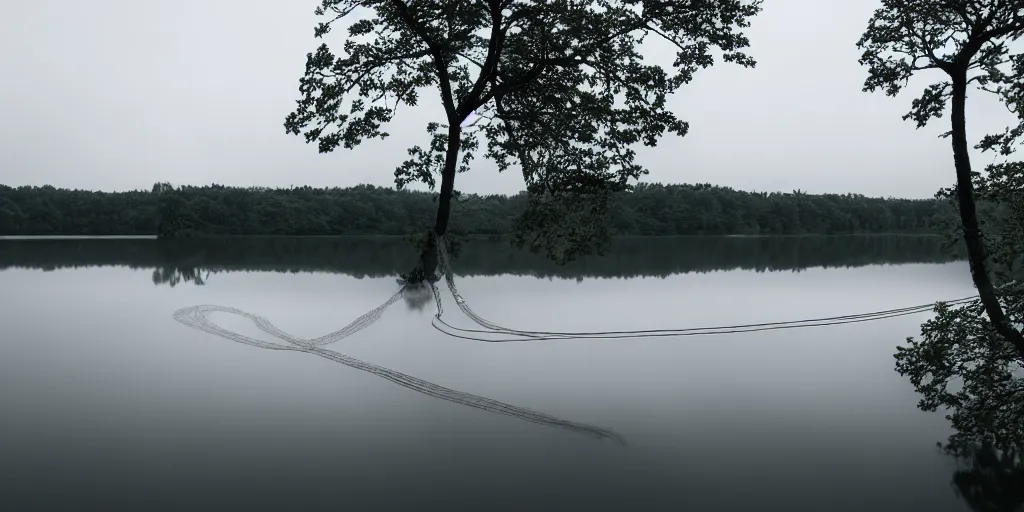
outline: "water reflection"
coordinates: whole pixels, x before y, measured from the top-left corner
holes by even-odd
[[[229,241],[206,241],[188,245],[162,245],[152,241],[132,241],[126,244],[121,241],[93,241],[89,240],[53,243],[48,241],[31,241],[12,243],[0,241],[0,266],[7,268],[16,267],[42,269],[44,270],[79,266],[116,265],[145,269],[144,273],[123,272],[126,282],[137,283],[144,293],[151,293],[153,297],[170,298],[153,305],[159,308],[157,312],[160,318],[169,322],[167,317],[174,308],[193,303],[188,297],[205,297],[197,300],[211,300],[215,302],[242,306],[233,299],[239,291],[249,290],[236,283],[244,278],[240,275],[226,276],[221,274],[222,281],[218,281],[217,273],[250,270],[256,270],[288,272],[337,272],[364,276],[368,275],[393,276],[415,264],[416,251],[401,241],[384,239],[372,240],[303,240],[295,239],[273,240],[269,239],[257,240],[239,240]],[[705,272],[735,268],[790,271],[815,266],[824,267],[833,266],[838,267],[877,264],[948,261],[953,258],[941,250],[941,244],[924,237],[852,237],[846,238],[835,237],[831,238],[821,238],[816,241],[809,239],[766,239],[737,241],[725,239],[706,239],[698,242],[693,239],[623,241],[607,258],[592,258],[563,269],[549,264],[542,259],[538,259],[529,254],[511,250],[500,242],[475,242],[467,245],[462,256],[457,262],[457,267],[460,273],[473,274],[497,274],[504,273],[536,275],[550,277],[554,276],[575,278],[582,277],[623,277],[631,275],[657,276],[683,272]],[[938,461],[938,472],[934,472],[935,465],[921,466],[923,470],[908,470],[906,474],[914,475],[915,480],[909,484],[905,482],[889,484],[901,486],[901,490],[885,501],[877,500],[872,502],[880,506],[869,508],[874,510],[901,509],[900,497],[905,496],[907,500],[934,497],[936,506],[921,507],[930,510],[1020,511],[1022,502],[1021,494],[1024,484],[1021,479],[1022,472],[1020,455],[995,454],[992,450],[977,448],[972,451],[965,449],[959,461],[959,467],[946,469],[943,461]],[[617,456],[621,453],[630,454],[645,453],[645,435],[650,435],[650,439],[658,439],[643,429],[648,427],[653,431],[654,427],[644,423],[649,420],[631,420],[625,415],[608,414],[603,416],[596,415],[595,423],[619,429],[624,433],[629,434],[632,445],[628,450],[608,450]],[[749,413],[744,414],[772,416],[773,414],[791,416],[792,422],[780,420],[776,423],[766,422],[766,431],[776,425],[781,433],[785,428],[789,432],[798,432],[802,428],[808,428],[808,436],[813,435],[813,429],[821,426],[800,424],[801,419],[796,412],[789,411],[785,407],[796,407],[795,402],[786,402],[769,412],[766,412],[751,408]],[[430,374],[425,364],[418,368],[410,364],[410,368],[402,368],[398,365],[404,364],[397,356],[391,360],[379,356],[387,352],[383,350],[372,351],[366,348],[365,354],[358,354],[362,359],[389,364],[395,362],[395,367],[440,382],[445,379],[446,372],[458,373],[448,368],[437,368],[434,374]],[[664,404],[665,411],[674,408],[678,411],[699,411],[711,406],[702,402],[685,402],[689,399],[681,393],[670,394],[670,391],[656,391],[650,403],[659,405]],[[836,424],[848,424],[851,430],[858,429],[865,440],[872,436],[883,438],[886,434],[881,431],[883,424],[889,429],[892,424],[886,424],[884,419],[877,420],[878,426],[870,422],[874,414],[882,414],[881,409],[866,408],[862,416],[868,418],[863,424],[855,424],[845,418],[835,418]],[[350,455],[338,456],[335,451],[325,455],[326,449],[319,445],[307,452],[296,451],[293,444],[288,450],[281,449],[282,452],[296,453],[293,458],[297,469],[302,464],[314,466],[317,461],[331,459],[333,465],[342,466],[337,461]],[[397,307],[401,308],[407,307],[431,312],[431,298],[428,287],[418,289],[410,289],[398,300],[406,305]],[[837,480],[828,480],[829,477],[824,477],[820,480],[802,482],[807,487],[817,487],[817,491],[804,491],[803,496],[817,495],[822,497],[835,496],[846,491]],[[648,344],[646,348],[630,353],[622,352],[637,361],[662,360],[681,358],[680,354],[662,351],[655,353],[650,347],[654,344]],[[741,481],[732,479],[714,471],[695,470],[693,479],[699,479],[701,475],[708,475],[700,484],[707,488],[715,488],[719,483],[724,487],[728,481]],[[781,507],[793,510],[812,510],[817,509],[806,505],[807,499],[801,501],[799,492],[795,489],[786,493],[788,502],[780,500]],[[258,357],[267,353],[245,347],[237,347],[231,342],[227,348],[239,350],[226,350],[224,361],[218,361],[217,368],[235,363],[236,352],[256,352]],[[282,322],[286,320],[286,315],[281,311],[274,309],[281,306],[264,306],[257,300],[243,306],[247,309],[273,317],[280,314]],[[416,353],[418,357],[443,357],[461,353],[461,346],[452,345],[449,352],[437,351],[435,347]],[[644,408],[634,404],[644,400],[636,399],[630,405],[629,412],[635,412],[650,417],[650,425],[665,419],[651,412],[655,407]],[[708,397],[708,401],[719,398],[714,391],[685,386],[681,381],[677,388],[690,391],[689,397]],[[685,458],[696,465],[705,464],[713,467],[717,460],[713,455],[709,456],[697,450],[697,454],[687,454]],[[866,502],[871,495],[877,497],[892,491],[891,487],[878,488],[864,487],[850,491],[859,493],[864,496]],[[890,373],[888,353],[883,353],[877,359],[867,362],[878,370],[879,374]],[[75,364],[80,367],[94,367],[96,376],[116,372],[112,363],[110,367],[102,367],[100,362],[111,358],[105,357],[89,364]],[[178,289],[173,294],[162,285],[174,286],[182,283],[209,284],[208,289],[191,291]],[[638,370],[631,370],[636,372],[637,390],[644,383],[650,382],[652,386],[655,380],[661,385],[657,372],[642,373]],[[812,466],[822,463],[827,470],[827,461],[823,459],[843,460],[838,452],[829,455],[827,450],[813,450],[822,455],[822,459],[810,461],[802,460]],[[162,344],[171,346],[176,350],[180,348],[179,338],[184,338],[178,330],[188,335],[189,331],[175,324],[176,329],[165,329],[172,332],[174,339]],[[565,282],[566,287],[575,290],[587,290],[573,293],[592,293],[587,285],[618,286],[613,281],[599,282],[594,281],[579,287]],[[941,435],[927,434],[921,435],[915,427],[906,429],[912,431],[916,443],[930,444]],[[711,360],[707,355],[695,354],[693,358],[699,360],[698,364],[713,368],[729,360],[724,358],[718,361]],[[621,385],[626,379],[616,379],[614,375],[606,375],[610,383],[607,388],[599,387],[594,393],[603,396],[614,386]],[[871,338],[882,338],[893,337],[892,331],[884,327],[876,336],[870,333],[866,336],[860,336],[857,343],[869,342]],[[727,431],[732,427],[721,418],[725,414],[721,412],[717,420],[714,409],[708,416],[713,417],[708,422],[719,421],[713,425],[716,429]],[[119,407],[128,410],[129,405],[122,396],[106,392],[106,396],[113,396],[109,400],[112,408]],[[876,468],[879,473],[885,474],[886,459],[887,455],[882,455],[873,469],[857,467],[856,472],[865,469],[864,473],[872,473]],[[54,467],[78,467],[67,463],[51,452],[46,456],[37,454],[32,456],[38,460],[48,456],[52,458]],[[181,473],[194,473],[197,466],[194,462],[200,458],[189,458],[182,456],[180,467],[188,467]],[[329,363],[326,374],[357,374],[357,379],[359,373]],[[15,278],[34,275],[41,279],[47,279],[51,282],[64,277],[54,275],[44,278],[42,273],[19,273],[11,272],[10,277]],[[749,475],[739,475],[748,480],[744,486],[751,486],[750,480],[757,478],[754,469],[762,470],[754,456],[754,462],[747,465],[751,470]],[[47,331],[31,331],[35,326],[30,326],[22,329],[21,333],[40,332],[32,335],[44,340],[48,337],[55,339],[63,339],[58,336],[49,336]],[[820,375],[807,375],[807,384],[795,382],[796,377],[789,377],[793,387],[814,387],[813,380]],[[686,424],[677,429],[690,436],[704,435],[694,427],[691,432],[691,424]],[[457,382],[457,377],[452,377],[450,382],[444,382],[458,389],[468,389],[465,381]],[[528,404],[530,400],[510,393],[507,396],[512,403]],[[449,404],[428,400],[422,400],[424,405],[433,409],[435,403],[438,410]],[[557,407],[553,407],[548,403],[537,403],[539,410],[556,412]],[[484,417],[483,421],[489,421],[492,415],[477,414],[478,411],[470,410],[467,417]],[[510,364],[509,361],[514,359],[506,355],[515,351],[501,352],[500,358],[501,364]],[[760,360],[757,364],[765,368],[764,373],[769,374],[775,372],[769,363]],[[865,397],[862,402],[849,404],[854,407],[861,403],[868,405],[883,401]],[[116,359],[117,367],[127,367],[131,365],[132,359]],[[12,320],[15,316],[29,318],[26,308],[19,311],[15,309],[11,316]],[[491,394],[498,385],[494,383],[491,388],[481,387],[478,392],[485,395]],[[144,397],[146,403],[162,403],[151,396],[140,395],[140,404]],[[402,461],[418,461],[416,452],[406,456],[403,452]],[[310,276],[305,279],[311,281],[329,281],[330,277]],[[827,352],[822,348],[822,355],[835,361],[837,352]],[[757,419],[737,415],[736,422],[748,421],[756,423]],[[97,331],[93,336],[96,340],[107,339],[106,332]],[[551,350],[547,353],[557,357],[554,353],[569,345],[551,346]],[[765,411],[774,406],[765,395],[761,401],[765,406]],[[726,397],[722,399],[723,407],[730,404],[734,407],[740,405]],[[160,284],[162,288],[153,288],[147,281],[152,272],[153,281]],[[41,478],[42,472],[34,472],[30,474],[41,483],[49,478]],[[606,460],[594,458],[595,462],[589,462],[590,466],[600,467]],[[856,441],[849,443],[858,447],[870,445],[870,441]],[[267,363],[269,368],[277,368],[279,358],[274,358]],[[412,452],[411,447],[418,449],[420,445],[410,442],[402,446]],[[774,480],[761,474],[762,478],[773,485],[779,484],[780,480]],[[784,338],[768,338],[769,343],[785,343]],[[919,480],[927,480],[927,487],[922,484],[921,488],[914,487],[914,483]],[[929,273],[927,277],[931,279],[944,279],[943,275]],[[468,358],[464,360],[455,359],[464,365],[466,361],[472,361],[474,365],[481,360]],[[585,357],[605,357],[595,352],[585,353]],[[609,400],[608,408],[617,407],[620,402]],[[756,280],[756,286],[764,286],[765,282],[773,279]],[[863,310],[864,303],[852,307],[854,312]],[[481,294],[473,294],[471,298],[482,300],[487,298]],[[668,281],[650,280],[650,284],[668,284]],[[23,302],[38,308],[44,302]],[[185,451],[176,443],[171,443],[173,450]],[[453,423],[463,421],[463,419],[452,414]],[[90,460],[99,461],[101,455],[90,455]],[[853,270],[859,283],[862,279],[863,275]],[[563,412],[568,418],[580,413],[574,412]],[[598,446],[606,443],[585,443],[588,450],[591,445]],[[220,381],[206,380],[201,384],[216,384]],[[94,274],[105,278],[108,272],[95,272]],[[109,305],[99,304],[95,308],[101,311]],[[399,321],[394,317],[388,317],[383,322]],[[313,436],[297,437],[301,440],[318,438]],[[31,414],[12,415],[31,419]],[[233,284],[225,282],[225,278],[235,278]],[[741,507],[732,508],[723,505],[721,509],[737,510]],[[305,371],[301,364],[306,364],[306,359],[299,359],[300,367]],[[135,425],[131,422],[120,420],[131,428]],[[518,422],[506,421],[513,429]],[[419,321],[422,317],[418,315],[407,315]],[[912,458],[916,452],[908,450],[908,458]],[[272,466],[276,468],[287,467],[287,463]],[[790,277],[786,276],[762,276],[758,278]],[[144,473],[137,468],[133,466],[133,473]],[[823,380],[832,377],[832,374],[823,374]],[[894,442],[893,447],[898,442],[904,442],[904,438],[897,437],[898,441]],[[359,441],[353,441],[353,446],[363,442],[361,436]],[[111,296],[118,295],[119,291],[115,290],[110,292]],[[901,410],[912,411],[912,404]],[[394,389],[390,384],[384,384],[385,389]],[[925,446],[922,451],[934,456]],[[74,287],[84,289],[76,280]],[[392,289],[381,296],[380,300],[391,293]],[[224,341],[210,337],[209,342]],[[410,414],[401,418],[419,418]],[[869,281],[865,286],[873,286],[875,281]],[[374,329],[390,327],[379,324]],[[390,287],[394,281],[388,280],[385,284]],[[320,332],[332,330],[336,327],[331,326]],[[401,477],[396,477],[396,481],[400,483],[404,482]],[[446,452],[439,457],[454,456]],[[271,283],[280,284],[280,280],[270,280]],[[620,396],[627,397],[631,396],[625,391]],[[822,344],[811,345],[809,341],[808,347],[818,347]],[[367,424],[380,425],[366,419]],[[137,453],[146,454],[145,450],[138,449]],[[774,494],[782,499],[782,491]],[[82,308],[89,313],[94,313],[92,309]],[[852,510],[857,507],[848,505],[846,509]],[[31,368],[31,364],[23,364],[22,367]],[[252,487],[262,487],[263,481]],[[81,275],[87,276],[92,274],[83,271]],[[836,509],[844,508],[842,504],[837,504]],[[865,375],[866,379],[872,380],[872,375]],[[46,346],[46,343],[37,343],[36,346]],[[74,386],[64,386],[65,389],[74,389]],[[72,306],[67,306],[68,311],[75,310]],[[333,368],[340,368],[340,372],[333,372]],[[177,389],[172,386],[163,386],[172,390]],[[393,466],[389,466],[389,471],[396,471]],[[39,454],[48,453],[39,448]],[[656,376],[644,380],[646,375]],[[336,428],[336,424],[328,423],[332,428]],[[140,462],[138,468],[144,468],[144,464]],[[359,473],[367,473],[364,469],[359,469]],[[185,304],[173,301],[186,300]],[[412,397],[416,400],[421,399],[419,395]],[[302,474],[302,470],[298,469],[295,474]],[[842,345],[836,344],[838,350],[842,349]],[[546,429],[536,429],[543,434]],[[927,464],[933,464],[932,459],[928,459]],[[30,488],[25,484],[20,484],[25,489]],[[87,299],[79,299],[78,305]],[[206,336],[201,334],[202,340],[206,341]],[[34,370],[40,374],[46,370]],[[835,485],[835,489],[829,489],[829,485]],[[246,463],[251,465],[251,459],[247,459]],[[316,296],[311,295],[311,300],[316,300]],[[893,286],[904,286],[902,282]],[[90,295],[95,295],[96,291],[90,291]],[[825,331],[825,335],[830,335],[831,331]],[[407,410],[396,406],[396,410]],[[433,473],[444,473],[440,469]],[[780,394],[786,390],[780,387]],[[196,492],[194,489],[183,493]],[[263,275],[261,278],[275,277]],[[562,361],[550,365],[560,365]],[[521,379],[523,375],[518,375],[516,379]],[[811,409],[812,405],[807,405],[806,409]],[[240,442],[233,446],[243,446]],[[956,496],[961,496],[958,504]],[[888,502],[892,508],[884,506]],[[914,509],[913,505],[904,509]],[[18,386],[27,389],[32,389],[26,386]],[[221,296],[223,290],[229,291]],[[869,364],[865,363],[864,368],[868,368]],[[716,275],[707,277],[725,277]],[[124,291],[119,295],[128,295]],[[850,387],[856,387],[851,381]],[[123,386],[128,390],[132,386]],[[254,418],[263,418],[263,416],[254,416]],[[140,306],[139,311],[146,311]],[[282,355],[274,352],[273,356]],[[358,485],[352,483],[353,489]],[[531,288],[525,291],[532,293]],[[929,300],[925,297],[921,302]],[[222,320],[215,316],[214,320]],[[299,323],[296,318],[292,322]],[[225,348],[222,344],[217,348]],[[162,383],[175,381],[159,381]],[[509,456],[509,460],[517,461]],[[622,511],[629,507],[621,507]],[[652,458],[651,466],[655,465]],[[8,332],[18,333],[18,330]],[[12,339],[17,336],[7,336]],[[41,356],[39,361],[45,361]],[[688,372],[681,370],[680,374]],[[152,389],[157,389],[156,383]],[[554,393],[556,388],[550,388]],[[110,459],[109,454],[103,454]],[[890,457],[889,462],[895,462]],[[10,389],[16,388],[11,384]],[[37,445],[25,444],[32,447]],[[828,475],[826,470],[821,472]],[[520,281],[534,281],[529,279]],[[845,397],[838,397],[838,401]],[[823,412],[821,418],[827,414]],[[888,346],[882,349],[889,350]],[[449,412],[444,410],[443,415]],[[68,437],[59,437],[60,440]],[[913,303],[920,302],[915,299]],[[799,357],[795,355],[786,357]],[[464,378],[469,380],[472,376]],[[132,293],[139,290],[133,289]],[[679,445],[684,445],[682,440]],[[170,455],[166,460],[171,460]],[[898,478],[891,481],[897,482]],[[585,498],[585,493],[580,494]],[[169,341],[161,339],[161,342]],[[405,346],[399,346],[404,350]],[[723,466],[726,462],[720,462]],[[303,477],[309,477],[303,473]],[[643,495],[637,495],[642,499]],[[243,353],[240,357],[245,357]],[[265,420],[270,424],[270,420]],[[314,477],[311,481],[316,481]]]
[[[152,282],[156,285],[166,284],[173,287],[182,282],[189,282],[199,286],[205,285],[210,276],[211,271],[196,267],[169,266],[155,268],[152,273]]]
[[[405,303],[410,310],[417,311],[424,311],[427,305],[433,302],[435,298],[432,288],[426,283],[420,283],[418,284],[409,284],[403,288],[403,298]],[[399,284],[403,284],[403,280],[399,280]]]
[[[401,289],[385,302],[362,315],[343,328],[315,339],[304,339],[282,331],[265,318],[231,307],[204,305],[183,308],[174,312],[173,318],[183,325],[243,344],[271,350],[294,351],[317,355],[352,368],[370,373],[421,394],[489,412],[511,416],[526,421],[576,432],[625,444],[625,438],[611,430],[569,421],[481,396],[458,391],[381,366],[363,361],[325,348],[376,323],[391,305],[403,298],[410,309],[421,310],[433,299],[437,299],[438,313],[441,309],[440,300],[433,286],[440,278],[437,269],[424,268],[425,263],[421,257],[421,263],[397,279]],[[285,343],[271,343],[234,332],[219,325],[208,316],[215,312],[232,314],[251,320],[259,330]],[[158,276],[170,276],[171,287],[183,278],[189,278],[198,285],[206,284],[198,270],[176,268],[172,271],[154,271],[154,282]],[[437,258],[429,258],[436,267]]]
[[[987,445],[951,448],[956,452],[959,466],[952,479],[952,484],[958,495],[974,512],[1019,512],[1024,510],[1024,459],[1020,450],[1000,452]]]
[[[541,256],[512,248],[504,241],[476,239],[465,242],[459,253],[456,272],[461,275],[486,275],[509,274],[580,279],[590,277],[664,277],[672,274],[731,270],[794,271],[817,267],[852,267],[883,264],[940,263],[961,259],[958,253],[947,248],[942,237],[865,235],[857,236],[761,237],[687,237],[615,239],[607,255],[586,257],[562,267]],[[416,266],[417,252],[404,239],[383,237],[321,238],[250,238],[211,239],[182,242],[131,239],[127,240],[0,240],[0,268],[29,268],[47,270],[96,266],[119,266],[154,269],[153,283],[173,286],[183,282],[205,283],[211,274],[229,271],[319,272],[341,273],[359,277],[393,277]]]

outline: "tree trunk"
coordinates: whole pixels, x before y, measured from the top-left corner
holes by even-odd
[[[456,123],[452,123],[449,129],[445,163],[442,176],[437,214],[434,229],[434,234],[440,237],[446,233],[450,217],[451,201],[454,188],[454,181],[457,169],[461,138],[461,127]]]
[[[966,71],[953,77],[951,125],[951,135],[957,179],[957,197],[965,242],[973,281],[985,310],[997,332],[1013,345],[1024,359],[1024,336],[1012,326],[999,301],[996,292],[986,268],[987,256],[979,226],[973,188],[972,171],[966,135],[966,118],[965,111],[967,86]]]
[[[436,218],[433,230],[429,233],[424,245],[421,249],[419,267],[425,277],[429,279],[433,276],[438,267],[439,261],[437,251],[437,238],[445,235],[449,223],[452,198],[460,148],[461,127],[455,122],[449,129],[445,163],[443,170]]]

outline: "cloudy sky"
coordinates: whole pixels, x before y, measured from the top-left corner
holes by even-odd
[[[188,184],[349,186],[364,183],[393,187],[393,169],[405,158],[407,146],[426,143],[423,126],[441,112],[432,105],[397,116],[389,140],[368,142],[354,150],[322,155],[299,137],[286,135],[281,123],[298,97],[297,82],[304,68],[305,55],[319,44],[312,36],[317,0],[177,0],[171,3],[142,0],[8,1],[0,12],[0,183],[108,190],[147,189],[157,181]],[[713,183],[746,190],[853,192],[876,196],[927,197],[954,180],[949,143],[936,135],[946,129],[941,123],[920,131],[901,119],[913,96],[909,93],[895,99],[860,91],[866,71],[858,65],[855,44],[877,0],[769,0],[749,31],[756,70],[723,64],[702,72],[673,98],[673,110],[692,125],[687,138],[666,137],[657,149],[641,148],[641,160],[651,171],[644,181]],[[523,188],[518,172],[498,173],[491,163],[478,159],[473,172],[460,175],[455,188],[466,192],[507,193]],[[977,94],[969,104],[969,129],[973,139],[1007,124],[1009,114],[998,104]],[[975,160],[978,168],[992,160],[988,155]]]

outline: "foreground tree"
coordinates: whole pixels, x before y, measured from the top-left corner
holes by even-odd
[[[984,304],[979,299],[962,306],[937,305],[935,318],[923,324],[921,339],[907,339],[907,345],[898,348],[896,370],[909,378],[922,397],[918,407],[927,411],[945,410],[956,431],[945,447],[958,457],[968,457],[980,447],[1019,455],[1024,449],[1024,358],[1014,346],[1004,340],[992,321],[987,321]],[[1010,317],[1017,321],[1011,328],[1020,329],[1024,311],[1024,163],[1017,162],[990,166],[987,175],[974,175],[973,185],[980,199],[998,204],[1002,211],[999,220],[999,230],[990,229],[991,264],[995,290]]]
[[[308,56],[296,109],[285,120],[286,131],[318,144],[320,153],[331,152],[340,145],[350,150],[368,138],[389,136],[382,126],[392,120],[399,105],[417,106],[422,88],[437,91],[446,119],[426,124],[431,144],[408,149],[410,158],[395,170],[396,187],[419,181],[434,189],[436,177],[441,176],[434,235],[444,235],[448,228],[456,174],[465,171],[486,138],[485,156],[495,161],[501,171],[519,163],[528,188],[530,206],[515,222],[515,241],[563,262],[607,244],[608,230],[605,220],[609,194],[625,189],[646,171],[634,161],[636,143],[654,146],[666,131],[683,136],[688,126],[666,108],[666,97],[691,80],[696,70],[713,65],[717,51],[723,60],[753,67],[754,61],[742,52],[749,42],[740,31],[760,9],[760,0],[445,0],[324,0],[315,13],[328,17],[314,32],[319,39],[330,33],[332,25],[350,16],[362,16],[350,24],[342,55],[336,55],[325,43]],[[645,62],[637,47],[652,33],[678,49],[671,69]],[[481,117],[480,125],[469,128],[463,126],[472,115]]]
[[[864,87],[866,91],[884,90],[889,96],[895,96],[917,72],[928,70],[941,70],[947,79],[928,86],[903,119],[913,119],[920,128],[933,119],[942,117],[949,103],[951,111],[951,130],[944,135],[951,138],[957,181],[955,192],[973,280],[985,311],[997,334],[1015,347],[1019,356],[1024,357],[1024,337],[1005,312],[988,268],[988,256],[978,217],[966,129],[966,100],[969,86],[996,94],[1021,121],[1001,134],[985,136],[977,147],[983,150],[996,150],[1008,156],[1024,134],[1024,54],[1011,54],[1010,43],[1024,35],[1024,0],[882,0],[882,7],[876,10],[857,46],[865,51],[859,62],[870,69]]]

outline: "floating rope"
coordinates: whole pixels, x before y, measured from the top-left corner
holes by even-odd
[[[405,287],[383,304],[358,318],[342,329],[315,339],[303,339],[282,331],[265,318],[233,308],[213,305],[202,305],[183,308],[174,312],[173,319],[184,325],[240,343],[265,349],[303,352],[317,355],[353,368],[370,373],[417,392],[433,397],[494,413],[502,414],[539,424],[566,429],[600,438],[610,439],[619,444],[625,444],[625,438],[610,430],[560,419],[549,415],[504,403],[484,397],[454,390],[402,373],[323,348],[327,344],[333,343],[351,335],[371,325],[378,320],[386,309],[404,295]],[[262,331],[287,343],[286,345],[264,341],[228,330],[211,321],[209,315],[215,312],[229,313],[249,319]]]
[[[458,307],[468,318],[484,329],[467,329],[454,326],[442,319],[444,311],[439,289],[431,283],[437,306],[437,312],[431,322],[433,327],[446,335],[458,338],[489,343],[500,343],[551,340],[586,339],[615,339],[669,337],[730,334],[799,328],[830,326],[865,322],[929,312],[935,308],[933,303],[866,313],[790,321],[690,328],[578,332],[536,331],[507,328],[485,319],[473,311],[455,285],[451,262],[444,239],[439,237],[437,243],[439,268]],[[950,305],[963,305],[977,299],[973,296],[945,302]],[[479,336],[484,334],[501,334],[515,336],[504,338],[487,338]]]
[[[411,286],[405,286],[384,303],[359,317],[342,329],[314,339],[303,339],[282,331],[265,318],[233,308],[211,305],[202,305],[179,309],[172,316],[183,325],[244,344],[271,350],[283,350],[310,353],[378,376],[419,393],[490,412],[512,416],[526,421],[565,429],[625,444],[624,438],[611,430],[564,420],[545,414],[437,385],[424,380],[323,348],[362,330],[379,320],[386,309],[412,290]],[[458,308],[469,318],[483,329],[466,329],[453,326],[442,319],[444,311],[439,289],[432,281],[428,283],[438,309],[430,324],[437,330],[452,337],[492,343],[551,340],[644,338],[726,334],[859,323],[928,312],[935,306],[929,304],[865,313],[792,321],[691,328],[585,332],[528,331],[503,327],[480,316],[471,309],[455,284],[445,238],[437,237],[438,265]],[[249,319],[262,331],[287,343],[286,345],[264,341],[227,330],[210,320],[209,315],[215,312],[234,314]],[[946,302],[951,305],[959,305],[974,301],[976,297],[966,297]],[[502,334],[516,337],[492,339],[475,336],[485,334]]]

